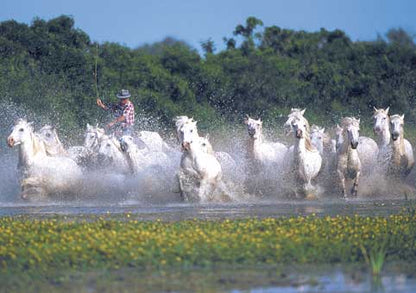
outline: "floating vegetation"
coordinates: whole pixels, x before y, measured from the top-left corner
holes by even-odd
[[[0,218],[0,267],[4,270],[34,270],[38,272],[63,269],[81,269],[133,267],[152,268],[209,266],[218,264],[239,265],[290,263],[345,263],[364,262],[366,258],[378,262],[376,250],[373,258],[371,248],[383,243],[383,259],[411,262],[416,260],[416,216],[405,213],[384,217],[344,216],[324,217],[308,216],[273,218],[212,221],[194,220],[172,222],[135,220],[133,214],[126,214],[121,217],[94,217],[78,220],[56,217],[41,219],[35,219],[25,216]]]

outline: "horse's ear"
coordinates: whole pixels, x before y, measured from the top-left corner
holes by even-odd
[[[401,119],[404,120],[405,114],[403,114],[402,116],[401,114]]]
[[[325,128],[323,128],[325,127],[321,128],[320,132],[323,133],[325,132]]]
[[[388,106],[385,110],[386,114],[388,114],[390,106],[389,108]]]
[[[208,132],[205,136],[205,140],[206,138],[209,142],[209,138],[210,136]]]
[[[304,115],[304,114],[306,110],[306,109],[305,107],[302,111],[301,109],[301,114]]]
[[[374,106],[373,105],[374,112],[377,112],[379,110]]]
[[[90,130],[91,128],[91,126],[88,122],[87,124],[87,130]]]

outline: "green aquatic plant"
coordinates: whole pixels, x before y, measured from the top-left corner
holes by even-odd
[[[386,256],[386,247],[385,243],[379,247],[373,247],[370,249],[366,249],[361,243],[360,247],[365,260],[365,261],[370,268],[371,269],[372,275],[376,276],[380,275],[382,269],[385,262]]]

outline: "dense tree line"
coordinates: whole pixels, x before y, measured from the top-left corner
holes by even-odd
[[[384,38],[366,42],[353,42],[340,30],[329,31],[322,29],[318,32],[295,31],[274,26],[264,27],[262,21],[250,16],[244,24],[237,25],[231,37],[223,38],[227,48],[217,53],[211,39],[201,43],[204,57],[184,42],[169,38],[160,42],[133,49],[114,43],[94,43],[86,33],[75,28],[74,19],[65,15],[50,20],[34,19],[30,25],[22,24],[12,20],[0,22],[0,101],[3,105],[12,103],[46,117],[66,129],[82,127],[87,123],[101,122],[103,113],[95,106],[95,97],[99,96],[108,101],[115,100],[115,93],[121,88],[127,88],[132,92],[139,117],[153,117],[168,127],[175,115],[191,115],[202,122],[201,127],[212,126],[216,123],[240,122],[245,113],[273,121],[287,114],[291,107],[307,107],[309,116],[317,122],[349,114],[370,116],[373,106],[382,107],[391,106],[392,112],[405,113],[407,121],[416,121],[416,46],[411,36],[401,29],[391,29]]]

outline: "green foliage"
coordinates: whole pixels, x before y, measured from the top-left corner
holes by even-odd
[[[412,36],[401,29],[390,29],[385,39],[380,38],[370,42],[352,42],[344,32],[339,30],[329,31],[322,29],[318,32],[296,31],[273,26],[263,28],[263,21],[254,17],[249,17],[244,24],[238,24],[233,32],[235,38],[224,38],[227,50],[217,52],[211,39],[201,43],[205,55],[203,59],[196,51],[184,42],[169,37],[160,42],[133,49],[114,43],[93,44],[86,33],[76,28],[73,18],[65,15],[47,21],[35,18],[31,25],[21,24],[13,20],[0,22],[0,102],[6,103],[11,101],[55,122],[58,116],[60,126],[69,129],[100,121],[100,110],[94,105],[97,94],[106,101],[115,100],[115,93],[121,88],[127,88],[134,94],[132,100],[138,105],[137,110],[150,117],[157,117],[167,127],[171,127],[174,115],[191,115],[209,129],[215,124],[239,121],[246,113],[273,121],[287,114],[291,107],[307,107],[306,116],[314,123],[337,124],[341,115],[356,115],[369,122],[373,107],[391,107],[391,113],[405,113],[407,122],[416,122],[416,47]]]

